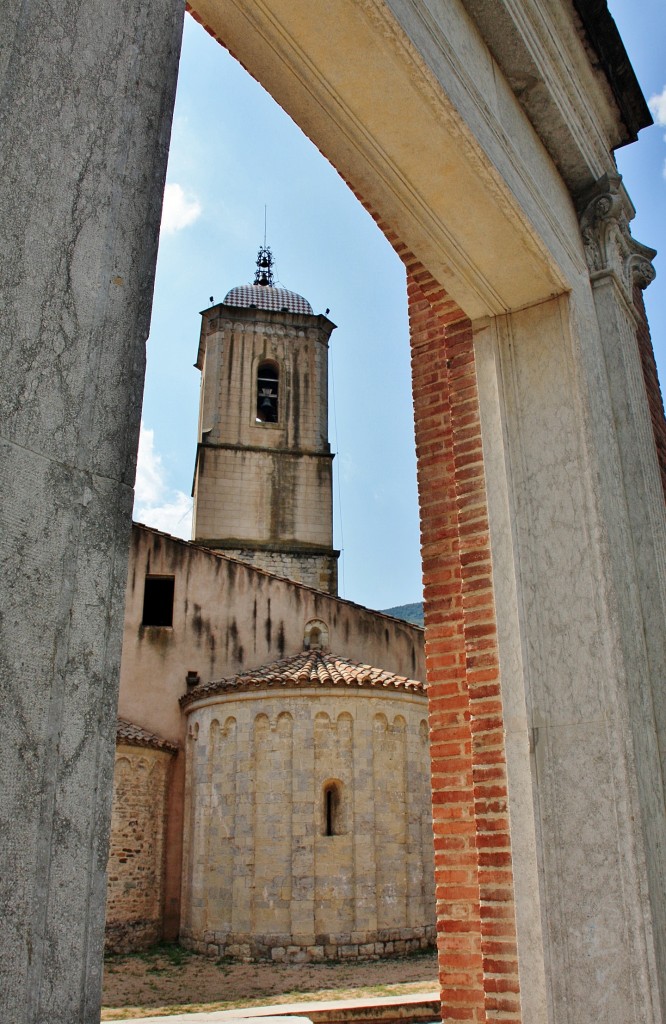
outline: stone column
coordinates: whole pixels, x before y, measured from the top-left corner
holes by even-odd
[[[663,748],[665,636],[664,565],[665,514],[656,452],[636,338],[636,317],[631,296],[636,274],[643,283],[651,276],[648,251],[629,237],[627,203],[618,181],[605,180],[583,203],[582,229],[590,267],[591,286],[584,265],[569,294],[474,326],[497,619],[523,1020],[638,1022],[656,1024],[664,1021],[664,791],[660,752]]]
[[[2,848],[0,916],[2,1019],[17,1024],[90,1024],[99,1020],[108,828],[111,805],[118,674],[133,481],[157,239],[184,8],[183,0],[118,0],[106,4],[70,0],[60,3],[5,4],[0,52],[0,216],[4,235],[0,256],[4,340],[0,390],[2,520],[0,524],[0,678],[5,712],[1,724],[0,832]]]
[[[627,680],[627,715],[631,738],[637,800],[640,807],[640,839],[638,854],[645,877],[641,885],[641,917],[637,927],[644,934],[647,947],[646,969],[656,988],[660,978],[662,1013],[666,1013],[666,857],[665,781],[666,769],[666,696],[663,685],[666,674],[666,511],[655,433],[664,434],[663,404],[645,377],[640,345],[651,347],[647,330],[640,339],[645,309],[634,302],[636,291],[649,285],[656,276],[651,261],[657,252],[632,239],[629,225],[635,211],[618,176],[606,175],[581,199],[581,222],[608,383],[610,407],[618,450],[618,483],[626,505],[626,523],[615,531],[613,579],[618,596],[616,613]]]

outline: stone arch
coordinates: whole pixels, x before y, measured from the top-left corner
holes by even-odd
[[[323,620],[315,618],[308,621],[305,626],[304,631],[304,650],[317,649],[329,650],[329,631],[328,626]]]
[[[373,718],[373,730],[376,735],[380,735],[384,734],[388,731],[389,725],[386,714],[382,712],[377,712]]]
[[[646,400],[603,376],[622,342],[621,331],[610,326],[600,340],[599,323],[625,325],[611,276],[602,267],[592,295],[583,259],[572,200],[577,189],[613,169],[611,147],[628,140],[609,99],[600,105],[596,124],[610,123],[606,135],[601,130],[597,147],[576,152],[559,172],[511,89],[511,81],[502,75],[501,56],[481,19],[482,4],[427,5],[427,20],[410,4],[350,3],[335,5],[335,11],[299,1],[270,4],[231,3],[222,5],[193,0],[196,7],[214,22],[209,25],[268,88],[391,228],[396,245],[414,252],[434,281],[446,286],[458,305],[475,321],[489,343],[478,346],[486,375],[486,416],[496,417],[495,436],[506,438],[513,476],[509,480],[488,460],[495,475],[491,517],[496,540],[503,526],[501,503],[505,500],[512,541],[500,543],[500,555],[506,558],[506,579],[516,582],[505,604],[497,602],[516,652],[530,658],[524,678],[517,671],[514,686],[528,711],[534,706],[545,708],[552,721],[568,723],[567,685],[576,711],[576,701],[592,700],[603,684],[608,706],[619,706],[621,722],[632,721],[633,706],[622,682],[631,675],[648,689],[639,696],[647,706],[650,694],[649,656],[656,650],[632,646],[634,636],[663,635],[663,608],[656,628],[650,628],[631,589],[635,580],[644,600],[651,590],[650,563],[664,539],[663,508],[656,512],[650,489],[656,459],[647,468],[635,466],[642,475],[639,487],[624,486],[635,467],[626,468],[633,453],[643,450],[626,435],[620,436],[609,411],[626,397],[637,422],[636,436],[644,429],[640,403]],[[38,543],[45,517],[36,513],[51,506],[41,474],[39,488],[29,462],[48,458],[56,480],[56,467],[75,467],[81,480],[70,487],[70,503],[62,502],[62,542],[42,551],[47,568],[62,564],[63,570],[51,573],[57,596],[64,570],[72,575],[68,601],[61,601],[57,619],[43,609],[49,606],[49,571],[39,574],[39,592],[22,570],[11,567],[18,584],[16,597],[28,608],[39,608],[47,626],[40,638],[40,614],[26,624],[27,635],[40,640],[31,655],[28,644],[17,645],[24,662],[15,678],[20,689],[34,678],[53,688],[52,713],[62,715],[57,728],[69,721],[76,741],[86,735],[87,722],[111,718],[112,709],[100,704],[99,673],[111,682],[119,648],[119,632],[111,630],[106,638],[109,610],[117,603],[118,554],[126,542],[122,517],[103,553],[92,526],[102,527],[103,516],[93,505],[83,482],[89,470],[117,483],[115,493],[125,487],[129,453],[138,431],[137,377],[128,373],[124,388],[117,381],[117,367],[135,365],[140,374],[140,361],[126,358],[141,347],[147,324],[147,299],[160,205],[143,183],[158,189],[165,169],[164,139],[167,134],[181,7],[118,4],[104,19],[90,19],[97,37],[82,38],[92,53],[109,55],[119,29],[125,28],[128,39],[136,41],[136,56],[151,87],[133,93],[135,65],[120,53],[110,68],[120,96],[136,96],[133,105],[111,115],[107,97],[99,98],[97,77],[72,61],[54,70],[54,94],[63,97],[63,117],[44,119],[40,138],[44,167],[51,163],[55,172],[43,177],[44,193],[32,214],[24,198],[33,193],[43,166],[31,167],[33,154],[14,145],[22,164],[7,184],[19,194],[12,197],[17,225],[6,235],[13,240],[6,257],[20,266],[14,239],[36,237],[50,198],[55,210],[81,180],[92,151],[104,158],[109,166],[123,166],[131,202],[121,195],[120,179],[110,174],[92,195],[88,261],[104,284],[88,289],[77,336],[72,336],[71,359],[83,358],[107,369],[107,379],[113,378],[119,399],[112,403],[119,417],[115,425],[102,412],[109,413],[103,375],[96,390],[90,372],[79,375],[91,389],[79,436],[72,425],[82,406],[74,393],[67,395],[73,413],[61,433],[39,421],[40,410],[29,401],[12,411],[11,438],[25,438],[17,504],[36,510],[32,529],[26,519],[17,520],[16,536],[23,536],[23,546],[7,540],[7,551],[16,550],[18,559],[33,539]],[[657,903],[660,876],[652,863],[646,876],[640,855],[630,863],[624,851],[637,847],[650,853],[663,837],[649,814],[642,780],[657,778],[645,745],[640,744],[641,721],[632,738],[632,756],[620,761],[614,755],[625,735],[610,719],[604,746],[586,764],[590,774],[572,771],[575,780],[562,798],[562,790],[546,783],[559,773],[553,742],[539,748],[540,803],[544,813],[536,821],[524,821],[525,853],[533,890],[543,902],[535,906],[533,919],[517,916],[524,937],[533,925],[555,977],[564,981],[536,987],[554,1000],[556,1018],[561,1004],[575,995],[569,1012],[584,1020],[594,1015],[585,1000],[597,1000],[598,993],[583,963],[589,958],[571,956],[567,942],[582,934],[602,897],[605,878],[595,879],[584,858],[576,858],[566,842],[578,842],[578,805],[585,803],[585,824],[601,826],[596,837],[608,854],[609,876],[623,877],[623,909],[632,917],[627,929],[622,912],[607,948],[621,953],[604,956],[608,994],[626,1000],[621,978],[635,967],[645,984],[634,986],[633,998],[643,998],[638,1012],[648,1020],[656,1017],[645,1004],[649,994],[658,990],[655,964],[664,945],[642,954],[635,936],[649,932],[637,909],[646,890]],[[452,558],[459,587],[446,606],[431,592],[428,616],[439,610],[454,627],[454,637],[438,664],[438,653],[429,655],[433,684],[448,683],[441,661],[462,666],[459,722],[471,721],[471,704],[499,685],[497,651],[493,650],[494,620],[486,637],[464,620],[464,605],[471,592],[478,593],[471,560],[461,558],[460,544]],[[442,350],[428,371],[442,374],[447,393],[432,414],[439,418],[438,441],[451,440],[453,474],[462,483],[459,450],[456,452],[456,420],[465,405],[454,379],[469,357],[473,365],[472,326],[464,325],[444,294],[431,290],[428,294],[418,274],[412,274],[413,318],[434,312],[434,336]],[[71,293],[64,285],[73,273],[75,287],[82,287],[73,257],[80,227],[71,218],[53,218],[52,262],[45,262],[37,243],[24,260],[33,269],[15,307],[18,337],[27,336],[18,311],[33,317],[33,304],[29,300],[42,280],[52,282],[51,322],[65,323]],[[44,99],[25,77],[30,60],[42,64],[43,51],[27,48],[45,44],[44,7],[24,4],[21,29],[9,35],[15,47],[10,66],[25,66],[26,72],[9,80],[10,142],[25,135],[27,124],[37,124]],[[12,984],[11,1007],[19,1007],[25,990],[24,965],[30,960],[29,979],[55,966],[64,974],[92,983],[91,1006],[97,997],[94,957],[87,957],[88,971],[83,970],[82,945],[62,940],[51,955],[36,935],[37,947],[29,939],[16,951],[20,984]],[[431,543],[440,556],[436,571],[448,571],[447,553],[437,548],[435,518],[444,516],[449,527],[475,507],[473,492],[448,497],[444,467],[433,474],[423,493],[424,547]],[[70,689],[61,667],[71,632],[61,627],[89,608],[88,625],[106,636],[79,677],[78,705],[68,703]],[[61,853],[54,842],[37,843],[41,860],[29,862],[26,842],[38,818],[9,813],[14,847],[25,852],[28,900],[39,901],[37,879],[60,877],[58,857]],[[595,583],[595,565],[604,585],[571,595],[586,604],[584,614],[553,590],[541,554],[569,550],[577,582]],[[589,785],[589,794],[605,794],[611,780],[618,800],[638,805],[634,831],[623,836],[622,844],[615,834],[603,833],[604,818],[615,819],[595,800],[582,801],[572,789]],[[62,763],[44,756],[44,781],[53,795],[57,814],[73,814],[78,793],[75,785],[59,784],[65,778]],[[70,113],[66,95],[90,104],[87,126],[68,118],[81,132],[75,160],[69,157],[56,169],[53,154],[73,149],[63,144],[62,131]],[[99,556],[97,609],[92,607],[81,570],[71,571],[71,544],[81,542],[81,566],[88,550]],[[566,483],[580,472],[580,491],[569,496],[583,540],[540,497],[545,494],[564,494]],[[80,742],[80,770],[109,754],[110,730],[101,728],[99,744]],[[480,955],[472,968],[475,976],[473,1013],[485,997],[491,1006],[494,979],[485,979]],[[48,925],[41,933],[54,934],[72,893],[49,893]],[[488,515],[472,536],[465,532],[465,549],[489,558]],[[553,396],[550,414],[559,411],[557,437],[544,432],[543,446],[534,428],[545,422],[545,402],[537,410],[534,400]],[[475,733],[460,724],[470,768],[482,742],[480,727],[493,721],[474,719]],[[575,633],[577,640],[576,674],[555,640]],[[584,64],[583,41],[571,32],[581,67],[567,66],[567,73],[596,74],[589,61]],[[80,831],[93,835],[91,824],[106,800],[103,785],[99,787],[99,805],[93,801]],[[525,795],[531,795],[532,763],[514,763],[515,777],[525,779]],[[502,24],[513,42],[528,44],[508,12]],[[432,690],[433,722],[445,716],[441,688]],[[517,605],[533,616],[526,626],[510,621],[510,609]],[[415,344],[422,364],[435,349],[429,349],[425,330]],[[481,898],[490,895],[488,873],[476,866]],[[367,90],[367,70],[361,59],[372,53],[375,87]],[[12,797],[17,807],[27,787],[26,767]],[[584,135],[581,112],[572,106],[576,129],[567,138]],[[44,650],[52,645],[57,655],[46,678]],[[555,865],[566,864],[569,874],[559,889]],[[564,964],[579,972],[567,992]],[[541,360],[540,367],[520,359],[529,348]],[[425,431],[429,414],[421,404],[416,423]],[[535,834],[539,844],[539,863],[527,851]],[[45,360],[38,371],[44,380],[57,364]],[[562,81],[543,82],[545,93],[557,94]],[[655,527],[641,514],[641,504],[659,517]],[[633,764],[633,754],[643,760],[634,778],[625,764]],[[83,910],[90,889],[73,890]],[[566,467],[557,464],[555,447],[567,451]],[[577,744],[582,756],[591,737],[588,729]],[[481,316],[510,319],[480,327]],[[104,363],[92,341],[105,338]],[[323,65],[333,66],[340,82],[330,81]],[[80,866],[91,864],[90,848],[82,850]],[[568,919],[568,931],[560,928],[558,939],[554,921]],[[521,739],[525,748],[531,726],[528,716]],[[521,501],[530,488],[541,488],[531,501]],[[505,771],[500,768],[500,789],[507,794]],[[511,521],[516,495],[521,519]],[[154,17],[161,31],[144,31]],[[530,592],[534,613],[520,599]],[[645,551],[645,563],[631,552],[640,547]],[[631,1015],[624,1005],[615,1008],[620,1017]],[[501,378],[501,361],[509,363],[506,379]],[[23,386],[26,397],[34,389],[29,378]],[[344,55],[344,60],[330,62],[331,51]],[[565,176],[572,165],[579,184]],[[543,638],[553,639],[550,651],[544,651]],[[650,722],[652,746],[657,742],[654,724]],[[515,410],[502,403],[508,397],[515,400]],[[474,827],[473,792],[468,802]],[[548,883],[539,887],[536,868]],[[471,918],[477,921],[478,907],[471,906]],[[53,994],[65,1006],[63,990]],[[520,814],[520,800],[513,800],[515,813]],[[502,253],[495,267],[491,253]],[[40,722],[33,727],[33,737],[39,736]],[[570,291],[566,300],[549,301]],[[532,965],[524,942],[521,952]],[[547,1011],[527,1017],[542,1019]],[[69,440],[60,447],[60,433]],[[585,667],[579,661],[591,654]]]
[[[125,755],[116,755],[115,766],[115,771],[119,777],[130,770],[131,764],[129,757]]]
[[[319,732],[329,729],[331,726],[331,718],[328,712],[324,711],[319,711],[315,714],[314,721],[315,736]]]
[[[336,724],[340,736],[345,735],[351,740],[353,736],[353,731],[354,721],[352,715],[346,711],[338,713]]]
[[[278,714],[276,721],[275,727],[281,734],[285,735],[291,731],[293,724],[293,715],[287,711],[283,711]]]
[[[564,290],[565,282],[541,252],[536,233],[509,213],[517,212],[515,197],[492,173],[490,165],[473,157],[469,147],[471,131],[445,89],[434,91],[427,69],[405,59],[401,26],[385,5],[344,0],[336,9],[336,17],[312,16],[312,7],[303,1],[281,5],[279,19],[256,7],[248,20],[243,0],[221,8],[195,1],[189,5],[193,15],[253,74],[329,160],[368,209],[377,213],[390,242],[399,239],[420,258],[428,251],[432,272],[472,317],[497,314]],[[511,268],[497,265],[487,238],[477,238],[469,218],[461,217],[459,199],[466,195],[492,237],[502,238]],[[423,209],[405,202],[404,181],[420,178],[420,201],[428,210],[428,230],[424,230]],[[366,80],[368,52],[376,53],[375,71],[381,75],[381,85],[369,91],[358,86]],[[331,75],[325,57],[332,49],[345,55],[345,73]],[[447,153],[446,170],[440,158],[443,152]],[[442,189],[442,174],[447,176],[447,187]]]

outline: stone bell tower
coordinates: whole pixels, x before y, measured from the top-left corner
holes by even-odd
[[[336,595],[338,551],[333,550],[332,513],[332,458],[328,437],[328,340],[335,325],[324,315],[314,315],[310,304],[296,293],[274,285],[271,249],[265,246],[259,250],[254,283],[230,289],[223,302],[203,311],[197,366],[202,371],[198,443],[193,487],[194,503],[193,540],[228,553],[261,568]]]

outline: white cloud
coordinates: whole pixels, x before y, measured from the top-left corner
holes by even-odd
[[[169,487],[166,480],[166,472],[159,454],[155,449],[154,440],[154,431],[142,423],[139,443],[135,492],[134,518],[144,524],[185,539],[189,539],[191,535],[192,499],[183,492]]]
[[[169,183],[165,188],[161,227],[162,232],[172,234],[189,226],[197,220],[202,212],[202,206],[196,196],[186,194],[182,186],[176,183]]]
[[[666,85],[660,94],[653,95],[648,101],[648,105],[656,123],[661,126],[666,126]]]
[[[184,539],[191,539],[192,499],[181,491],[175,491],[173,500],[158,506],[147,507],[135,506],[135,516],[136,520],[154,528]]]
[[[666,84],[661,93],[652,95],[648,101],[648,105],[653,116],[656,124],[662,127],[666,127]],[[662,171],[663,176],[666,180],[666,161]],[[666,141],[666,135],[663,140]]]
[[[135,486],[135,500],[137,504],[150,505],[157,503],[162,499],[165,490],[164,471],[160,455],[155,451],[154,442],[154,431],[146,426],[141,422],[137,462],[137,472]]]

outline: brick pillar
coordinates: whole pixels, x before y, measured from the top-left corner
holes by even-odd
[[[403,254],[409,271],[408,288],[424,583],[427,670],[429,689],[439,964],[443,1020],[483,1021],[498,1019],[515,1024],[521,1020],[502,710],[488,518],[472,331],[470,322],[425,271]]]

